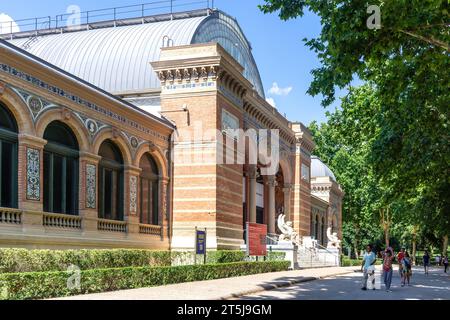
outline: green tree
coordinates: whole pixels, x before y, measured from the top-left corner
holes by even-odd
[[[445,242],[450,230],[450,134],[449,106],[450,96],[449,2],[445,0],[403,0],[389,1],[373,0],[370,4],[379,6],[381,14],[381,29],[368,29],[367,22],[372,13],[367,11],[369,2],[360,0],[266,0],[259,8],[265,13],[277,12],[282,20],[301,17],[307,9],[320,17],[322,28],[320,36],[314,39],[305,39],[306,45],[316,53],[321,63],[320,67],[312,71],[314,78],[307,93],[313,95],[323,94],[324,98],[322,104],[327,107],[334,101],[336,88],[348,88],[350,92],[343,102],[342,110],[330,116],[328,126],[338,126],[339,138],[334,145],[319,145],[322,138],[335,138],[336,134],[327,126],[315,134],[319,142],[318,152],[328,154],[326,161],[334,168],[344,165],[355,166],[352,162],[335,163],[334,157],[340,157],[339,152],[350,152],[342,147],[357,146],[349,155],[364,158],[358,165],[364,165],[373,185],[366,181],[367,185],[358,185],[358,179],[344,184],[352,192],[347,200],[353,203],[347,210],[356,209],[356,203],[364,198],[360,194],[370,185],[370,194],[363,201],[375,201],[361,205],[361,214],[371,206],[370,216],[375,217],[374,208],[380,213],[389,211],[394,215],[401,215],[413,225],[422,225],[424,232]],[[356,77],[366,84],[361,91],[354,90],[349,86]],[[357,103],[359,107],[344,106]],[[393,223],[398,221],[397,217],[392,217]],[[348,179],[354,179],[348,172]]]

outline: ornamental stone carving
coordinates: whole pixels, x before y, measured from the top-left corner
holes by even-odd
[[[26,195],[28,200],[40,201],[40,151],[36,149],[27,148],[27,188]]]
[[[87,164],[86,167],[86,208],[93,209],[97,208],[96,207],[96,166],[92,164]]]
[[[138,213],[137,212],[137,177],[135,176],[130,176],[130,182],[129,180],[130,186],[130,212],[134,214]]]
[[[167,208],[167,197],[168,181],[164,179],[163,178],[161,185],[162,183],[162,193],[161,197],[162,197],[161,201],[162,209],[162,216],[165,217],[167,218],[165,219],[169,219]]]

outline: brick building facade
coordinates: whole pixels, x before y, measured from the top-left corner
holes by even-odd
[[[301,236],[315,236],[318,227],[313,223],[320,213],[321,226],[330,226],[340,234],[342,222],[341,206],[343,194],[337,182],[328,176],[312,176],[314,142],[308,130],[302,123],[290,122],[265,100],[261,79],[248,42],[236,21],[220,11],[191,12],[165,19],[161,17],[121,27],[114,26],[60,34],[48,32],[29,44],[29,34],[12,34],[9,43],[0,39],[0,113],[6,120],[0,122],[0,140],[14,155],[3,156],[2,172],[17,167],[17,173],[0,181],[4,192],[0,198],[0,246],[38,248],[99,248],[116,247],[184,250],[193,248],[195,228],[207,228],[209,249],[238,249],[244,242],[245,222],[267,223],[270,234],[277,234],[276,217],[284,212]],[[322,189],[331,190],[326,196],[317,195]],[[261,152],[263,145],[268,145],[270,152]]]

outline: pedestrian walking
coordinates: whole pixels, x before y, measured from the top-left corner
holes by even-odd
[[[387,248],[384,254],[383,263],[383,273],[384,283],[386,288],[386,292],[392,292],[390,289],[392,280],[393,270],[392,265],[394,257],[394,253],[392,249],[393,248]]]
[[[405,255],[403,259],[402,258],[403,269],[403,273],[402,282],[401,286],[404,287],[406,284],[406,282],[409,287],[410,283],[410,279],[412,274],[412,269],[411,260],[410,256],[408,252],[405,252]]]
[[[402,281],[403,276],[402,265],[402,261],[404,257],[406,248],[401,248],[401,250],[397,255],[397,259],[399,267],[399,272],[400,278]]]
[[[444,270],[445,273],[447,273],[448,266],[449,264],[448,260],[448,256],[445,256],[443,260]]]
[[[376,260],[376,256],[374,252],[373,251],[373,246],[370,244],[366,246],[366,251],[363,257],[363,263],[362,261],[361,271],[363,271],[363,275],[362,290],[367,290],[367,284],[369,276],[369,272],[373,272],[373,267],[371,267],[375,264]],[[374,282],[374,276],[371,281]],[[375,287],[372,288],[375,289]]]
[[[424,253],[423,257],[422,258],[424,269],[425,275],[428,275],[428,273],[430,262],[430,256],[427,250]]]

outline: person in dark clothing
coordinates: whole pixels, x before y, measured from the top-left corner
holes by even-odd
[[[425,275],[428,275],[428,271],[430,262],[430,256],[428,252],[429,251],[425,251],[423,257],[423,263]]]
[[[444,272],[447,273],[448,266],[449,264],[448,260],[448,256],[446,256],[443,258]]]

